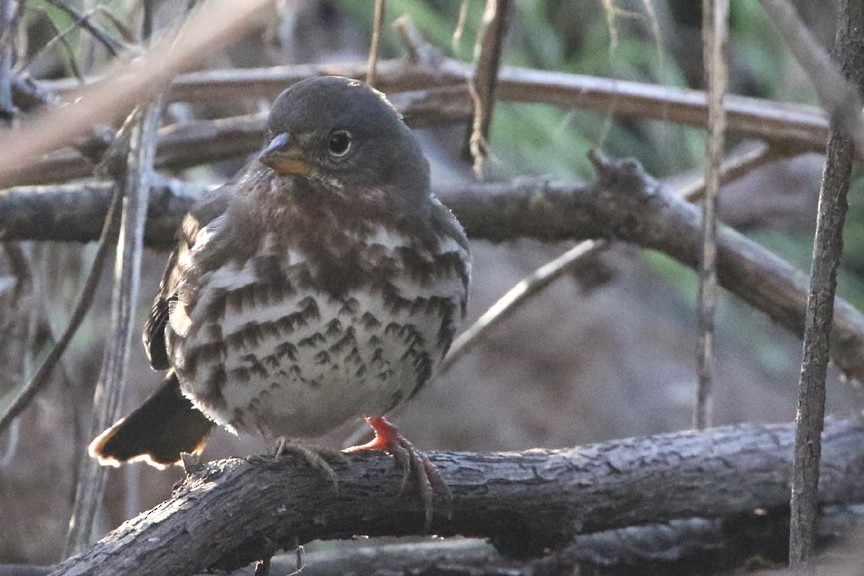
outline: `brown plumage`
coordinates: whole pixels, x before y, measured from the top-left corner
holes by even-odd
[[[353,80],[330,77],[305,80],[287,89],[275,102],[269,119],[270,143],[233,181],[203,197],[185,217],[145,328],[144,341],[153,369],[170,370],[160,389],[135,411],[94,440],[89,451],[107,465],[141,458],[159,466],[177,462],[181,452],[201,451],[214,422],[234,431],[260,433],[267,439],[316,437],[347,421],[363,417],[375,428],[377,440],[362,447],[406,452],[420,474],[433,473],[428,464],[381,416],[413,396],[428,379],[448,348],[465,309],[470,273],[467,239],[457,220],[430,192],[428,166],[417,141],[381,94]]]

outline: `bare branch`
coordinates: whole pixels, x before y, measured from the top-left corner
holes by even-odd
[[[515,285],[454,341],[447,355],[439,366],[437,375],[445,373],[460,359],[482,341],[483,336],[510,316],[533,296],[539,293],[564,274],[573,269],[578,263],[583,262],[589,256],[597,254],[609,245],[603,240],[586,240],[578,244],[557,258],[540,267]]]
[[[764,143],[760,143],[752,149],[724,160],[720,172],[720,185],[725,184],[743,177],[766,165],[783,158],[782,152]],[[701,178],[679,191],[680,196],[690,202],[694,202],[700,199],[704,194],[706,186],[706,178]]]
[[[253,12],[265,4],[266,0],[214,0],[188,17],[186,26],[177,43],[170,37],[156,42],[153,47],[132,66],[122,66],[123,73],[116,73],[104,81],[80,90],[72,103],[60,110],[48,112],[28,122],[13,136],[0,134],[0,147],[3,151],[0,161],[0,171],[4,174],[13,173],[48,151],[68,143],[101,121],[112,120],[130,109],[137,103],[159,92],[175,74],[188,67],[217,41],[221,46],[232,40],[249,23]]]
[[[810,79],[822,105],[828,113],[834,126],[847,132],[855,143],[859,152],[864,149],[864,119],[861,114],[862,102],[858,89],[842,75],[829,55],[818,43],[798,16],[793,5],[787,0],[761,0],[762,7],[777,27],[787,46],[794,55]]]
[[[547,241],[599,239],[621,240],[665,253],[689,267],[697,267],[701,242],[701,215],[697,209],[650,178],[634,160],[612,161],[596,154],[594,160],[601,178],[593,184],[569,184],[527,178],[508,183],[454,184],[434,187],[435,192],[459,217],[470,237],[498,242],[526,237]],[[807,276],[776,255],[728,227],[718,226],[718,278],[720,285],[799,336],[803,335],[807,290]],[[40,188],[15,188],[0,192],[0,229],[8,240],[24,239],[88,241],[96,236],[95,223],[106,212],[111,186],[91,184]],[[864,316],[845,300],[836,299],[831,358],[849,378],[864,381]],[[150,246],[167,247],[173,244],[175,229],[194,200],[193,185],[161,181],[151,200],[151,217],[145,237]]]
[[[817,494],[820,478],[821,435],[825,408],[825,382],[828,365],[838,267],[842,253],[844,223],[847,211],[847,197],[855,150],[855,132],[864,128],[860,120],[860,99],[855,113],[859,124],[837,123],[829,139],[820,193],[805,323],[803,353],[796,420],[796,442],[791,502],[790,543],[789,568],[815,573],[812,563],[816,537]],[[864,8],[858,0],[840,2],[841,14],[836,42],[837,56],[846,74],[860,87],[864,87],[864,71],[860,66],[864,36]],[[840,78],[841,85],[846,86],[845,80]],[[859,147],[864,141],[857,140]]]
[[[302,554],[288,552],[272,558],[271,570],[278,574],[290,574],[297,570],[298,561],[302,561],[303,576],[331,576],[337,574],[386,574],[441,573],[477,576],[528,576],[572,574],[576,565],[590,572],[594,566],[602,571],[615,569],[615,574],[639,576],[659,566],[665,572],[675,569],[680,573],[714,573],[744,567],[757,553],[760,560],[770,562],[787,555],[782,542],[788,530],[788,509],[746,513],[720,519],[696,518],[684,519],[575,536],[571,544],[539,558],[519,559],[501,556],[485,539],[465,538],[394,544],[376,543],[364,546],[335,546]],[[833,542],[843,538],[852,545],[855,533],[864,523],[864,506],[826,506],[820,511],[819,534],[822,541]],[[0,576],[43,576],[51,572],[52,566],[0,565]],[[253,568],[249,566],[231,572],[229,576],[252,576]]]
[[[386,0],[376,0],[375,4],[372,35],[367,63],[367,72],[366,83],[370,86],[375,87],[376,72],[378,61],[378,51],[380,42],[380,38],[386,9]]]
[[[511,556],[542,555],[544,548],[565,546],[577,534],[681,518],[722,516],[784,506],[787,496],[793,441],[792,426],[740,425],[696,433],[667,434],[598,444],[567,450],[499,454],[429,453],[453,493],[453,518],[436,517],[434,527],[436,534],[486,537]],[[402,473],[385,454],[351,455],[351,465],[332,463],[339,477],[339,493],[308,463],[292,456],[275,459],[261,457],[215,461],[187,479],[168,501],[126,523],[91,548],[61,564],[53,574],[187,574],[207,568],[232,569],[271,554],[277,549],[319,538],[342,538],[349,535],[417,535],[423,526],[422,506],[414,493],[399,494]],[[825,431],[825,476],[820,492],[820,503],[846,503],[864,500],[864,487],[858,480],[864,472],[864,425],[858,421],[829,421]]]
[[[6,430],[14,419],[25,409],[47,382],[49,377],[57,365],[84,318],[92,305],[101,276],[104,263],[111,243],[110,239],[119,220],[117,218],[120,193],[109,189],[107,197],[109,206],[103,218],[102,230],[99,234],[99,245],[83,288],[68,325],[60,338],[55,344],[33,377],[20,389],[16,395],[0,414],[0,433]]]
[[[610,98],[615,97],[616,103],[613,113],[620,116],[655,119],[707,127],[707,106],[704,92],[656,85],[554,72],[502,66],[498,76],[497,96],[498,100],[543,103],[569,108],[580,107],[607,112]],[[301,65],[254,69],[221,70],[192,73],[176,78],[167,97],[171,101],[241,101],[258,98],[272,99],[289,85],[310,76],[336,74],[361,79],[365,77],[367,62],[344,64]],[[727,95],[724,102],[730,132],[751,135],[782,147],[790,147],[808,151],[823,151],[828,133],[828,122],[823,112],[817,107]],[[463,121],[471,112],[466,80],[472,73],[470,66],[453,60],[428,58],[406,62],[393,60],[379,62],[376,74],[376,87],[388,93],[449,88],[449,97],[461,100],[465,107],[465,115],[447,121]],[[64,96],[77,89],[77,84],[66,81],[47,81],[38,83],[42,90]],[[33,100],[33,88],[22,82],[15,82],[16,95],[27,103]]]
[[[570,272],[591,257],[607,249],[611,244],[602,240],[585,240],[561,256],[539,268],[524,278],[512,288],[456,338],[437,372],[439,376],[447,371],[462,357],[477,346],[488,333],[560,277]],[[740,178],[768,162],[777,158],[777,153],[764,144],[749,152],[729,159],[721,165],[719,177],[722,184]],[[678,196],[692,202],[700,197],[705,188],[705,179],[701,178],[696,182],[677,192]]]
[[[496,97],[496,89],[502,54],[503,45],[507,30],[511,5],[510,0],[487,0],[483,18],[483,25],[478,33],[478,39],[475,45],[475,67],[471,85],[474,104],[473,116],[465,149],[467,158],[473,159],[473,167],[476,177],[482,178],[484,160],[488,154],[489,132],[493,115]]]
[[[157,131],[162,111],[162,99],[158,99],[142,109],[131,130],[127,164],[125,169],[124,196],[121,229],[117,252],[110,332],[100,375],[94,395],[94,416],[91,423],[91,438],[119,419],[120,401],[125,387],[129,348],[131,344],[140,282],[140,266],[144,243],[144,229],[146,220]],[[81,463],[80,472],[66,546],[66,554],[79,551],[91,542],[93,523],[102,500],[107,472],[96,460],[85,458]]]
[[[18,27],[19,7],[18,0],[0,0],[0,120],[3,124],[11,126],[14,113],[11,82],[12,76],[12,68],[16,56],[15,39]]]
[[[91,14],[81,14],[67,3],[60,0],[44,0],[50,5],[64,12],[74,20],[76,26],[79,26],[85,30],[105,48],[112,56],[116,57],[124,47],[121,43],[117,41],[92,22],[90,18]]]
[[[708,77],[709,134],[706,143],[706,153],[708,165],[705,177],[705,193],[702,199],[702,250],[700,262],[698,290],[698,324],[700,339],[698,354],[698,379],[694,409],[694,428],[703,429],[711,425],[713,404],[712,391],[714,372],[714,322],[717,299],[716,240],[717,206],[726,122],[725,110],[723,104],[727,86],[727,66],[723,56],[728,32],[729,0],[703,0],[702,9],[703,60]]]

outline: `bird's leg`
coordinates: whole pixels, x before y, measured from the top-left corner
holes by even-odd
[[[430,532],[433,515],[433,501],[434,491],[436,487],[443,489],[448,501],[452,501],[452,495],[450,489],[441,477],[437,467],[429,460],[427,456],[417,449],[390,423],[383,417],[365,417],[366,422],[372,427],[375,437],[368,443],[348,448],[343,451],[349,453],[370,450],[384,451],[392,455],[403,472],[400,494],[404,492],[413,468],[417,477],[417,484],[424,507],[424,531]]]

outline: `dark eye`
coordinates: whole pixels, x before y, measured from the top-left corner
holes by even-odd
[[[335,157],[341,157],[348,153],[351,147],[352,139],[349,132],[342,130],[337,130],[330,134],[327,145],[330,154]]]

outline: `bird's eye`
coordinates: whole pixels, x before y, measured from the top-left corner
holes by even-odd
[[[341,157],[348,153],[351,147],[352,140],[350,133],[343,130],[337,130],[330,134],[327,145],[330,154],[335,157]]]

